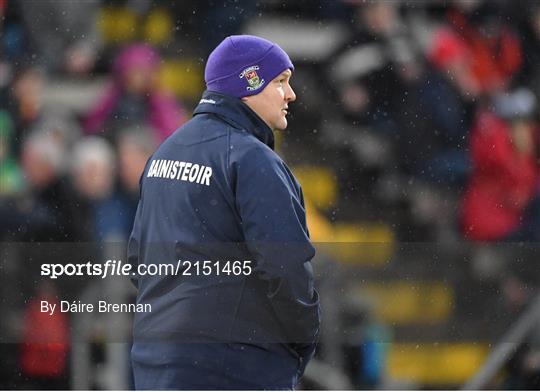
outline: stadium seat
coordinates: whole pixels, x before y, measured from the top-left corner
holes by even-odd
[[[391,344],[388,356],[388,362],[387,375],[394,380],[402,380],[429,387],[428,390],[437,387],[445,389],[450,385],[460,385],[469,379],[479,368],[483,363],[489,351],[489,344],[473,342],[461,342],[457,343],[443,342],[434,343],[416,342]]]
[[[334,225],[334,241],[337,243],[333,252],[337,259],[347,264],[377,265],[380,266],[385,265],[390,259],[394,250],[394,234],[389,226],[382,224],[339,223]]]
[[[98,29],[104,42],[106,45],[122,43],[135,39],[136,35],[137,21],[137,16],[131,11],[124,7],[109,6],[101,8],[98,20]]]
[[[171,35],[173,28],[173,21],[171,15],[166,9],[160,8],[156,8],[147,15],[143,27],[143,39],[148,42],[154,45],[162,45],[171,39]]]
[[[204,88],[202,81],[204,80],[203,73],[203,67],[194,58],[173,58],[164,61],[160,70],[158,81],[161,87],[171,92],[181,99],[189,100],[193,102],[197,102]]]
[[[452,315],[454,303],[454,294],[452,288],[443,282],[433,281],[413,281],[401,279],[401,280],[361,282],[352,294],[360,298],[369,298],[374,304],[373,308],[378,320],[395,325],[420,325],[440,323],[448,320]]]
[[[338,186],[336,177],[331,169],[321,166],[298,166],[292,169],[296,177],[302,186],[304,196],[312,201],[315,207],[324,210],[329,208],[336,203],[338,192]]]

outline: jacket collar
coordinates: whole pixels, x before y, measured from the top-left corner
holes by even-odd
[[[215,92],[206,90],[203,94],[202,98],[194,111],[194,115],[205,113],[212,113],[217,115],[225,121],[236,128],[243,129],[252,134],[259,140],[274,150],[274,135],[272,131],[264,121],[251,109],[238,98],[233,97]]]

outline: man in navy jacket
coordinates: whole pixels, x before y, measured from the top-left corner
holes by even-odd
[[[301,188],[289,169],[275,152],[273,131],[286,129],[288,105],[297,98],[289,83],[294,67],[287,54],[276,44],[255,36],[240,35],[227,37],[209,56],[205,70],[207,88],[191,119],[167,139],[150,158],[141,177],[141,196],[128,249],[128,259],[136,268],[170,264],[176,270],[152,275],[141,272],[133,279],[138,288],[137,304],[150,304],[151,311],[135,313],[132,359],[136,389],[293,389],[313,354],[319,330],[320,314],[318,295],[314,289],[311,261],[315,251],[309,239]]]

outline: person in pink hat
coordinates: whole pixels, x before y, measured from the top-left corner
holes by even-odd
[[[122,50],[115,60],[112,72],[112,83],[106,92],[84,118],[84,129],[87,134],[100,134],[114,140],[116,131],[138,124],[143,125],[151,125],[156,141],[161,142],[175,130],[186,121],[185,111],[172,96],[156,87],[156,79],[159,65],[161,60],[158,54],[153,48],[146,44],[137,43],[129,46]]]

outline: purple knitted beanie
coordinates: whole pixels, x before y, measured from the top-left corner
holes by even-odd
[[[205,81],[208,90],[218,92],[240,98],[257,94],[263,90],[269,82],[286,69],[295,69],[288,55],[278,45],[260,37],[248,35],[234,35],[226,38],[213,50],[208,59],[205,69]]]

